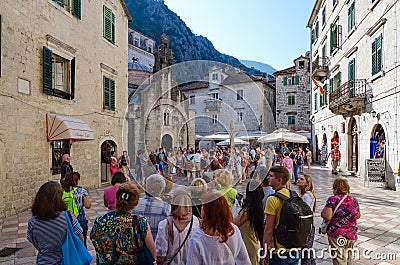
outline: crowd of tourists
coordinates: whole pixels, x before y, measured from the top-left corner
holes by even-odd
[[[89,233],[84,209],[89,209],[91,205],[87,190],[79,186],[80,176],[78,172],[67,172],[60,184],[53,181],[43,184],[37,193],[32,206],[32,216],[28,223],[27,239],[38,249],[37,264],[65,264],[66,227],[70,225],[72,233],[86,246],[87,233],[96,250],[96,264],[253,264],[316,264],[312,251],[303,251],[312,248],[317,225],[313,222],[316,205],[316,199],[312,177],[297,164],[302,148],[277,153],[271,148],[254,147],[249,149],[219,148],[213,151],[173,149],[166,156],[162,148],[155,153],[138,152],[139,163],[146,162],[141,165],[139,178],[131,180],[120,170],[113,174],[111,186],[104,190],[104,205],[109,213],[96,218]],[[333,181],[333,195],[328,198],[321,214],[325,221],[329,244],[336,253],[333,257],[333,264],[351,264],[351,257],[344,250],[352,248],[357,237],[356,220],[361,216],[357,200],[349,194],[351,190],[346,179],[338,178]],[[235,186],[243,180],[246,184],[245,194],[239,194]],[[180,177],[184,178],[187,186],[175,185],[169,180]],[[297,217],[291,215],[290,207],[297,209]],[[346,238],[346,244],[338,244],[337,238]],[[303,159],[307,161],[309,149],[305,149]],[[148,161],[154,161],[150,166]],[[155,169],[149,171],[147,167]]]

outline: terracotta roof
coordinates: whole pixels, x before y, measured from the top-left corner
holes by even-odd
[[[198,89],[207,88],[209,87],[209,82],[203,81],[197,81],[199,82],[194,82],[188,85],[182,86],[179,87],[179,88],[181,91],[194,90]]]
[[[292,74],[296,72],[295,66],[294,66],[287,68],[273,73],[274,76],[289,74]]]

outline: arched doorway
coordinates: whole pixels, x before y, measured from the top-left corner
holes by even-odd
[[[110,140],[107,140],[102,143],[101,148],[101,180],[102,182],[106,182],[111,181],[110,161],[111,156],[112,152],[116,151],[116,143]]]
[[[350,159],[349,167],[348,169],[352,171],[357,172],[358,168],[358,127],[355,119],[354,118],[351,120],[350,127],[350,139],[349,143],[350,147],[349,159]]]
[[[373,129],[372,131],[370,149],[371,147],[371,158],[385,158],[386,156],[386,149],[385,151],[386,139],[385,132],[383,128],[380,124],[376,124]],[[380,150],[384,149],[383,150],[383,151]]]
[[[169,154],[169,153],[173,146],[172,142],[172,138],[171,135],[167,134],[165,134],[162,138],[162,142],[161,144],[164,149],[165,149],[167,154]]]
[[[327,137],[325,132],[323,135],[323,142],[322,143],[327,145]]]

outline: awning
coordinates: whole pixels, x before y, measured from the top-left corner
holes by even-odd
[[[86,123],[79,119],[61,115],[53,114],[48,113],[46,116],[46,120],[47,134],[48,141],[73,139],[74,140],[94,140],[94,135],[91,129]]]

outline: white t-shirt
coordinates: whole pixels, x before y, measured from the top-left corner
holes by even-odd
[[[155,242],[156,246],[156,250],[157,256],[165,256],[166,258],[163,264],[168,264],[172,257],[176,252],[180,246],[183,242],[188,232],[190,226],[190,222],[180,234],[174,224],[173,229],[174,239],[172,245],[169,241],[167,222],[166,218],[159,223],[157,236]],[[189,244],[190,234],[189,237],[182,248],[181,248],[179,252],[175,257],[171,264],[176,265],[182,265],[186,264],[187,259],[187,255]],[[199,228],[199,219],[195,216],[193,216],[193,223],[191,233],[195,230]]]
[[[219,242],[220,237],[207,235],[200,229],[198,229],[192,233],[189,243],[189,248],[188,252],[187,265],[207,265],[211,264],[228,265],[236,264],[237,265],[251,265],[251,263],[239,229],[236,225],[232,224],[234,228],[234,234],[229,237],[227,241],[223,243]]]
[[[309,191],[308,191],[303,195],[301,196],[302,200],[308,204],[311,209],[312,211],[314,206],[315,201],[313,196],[311,192]]]

